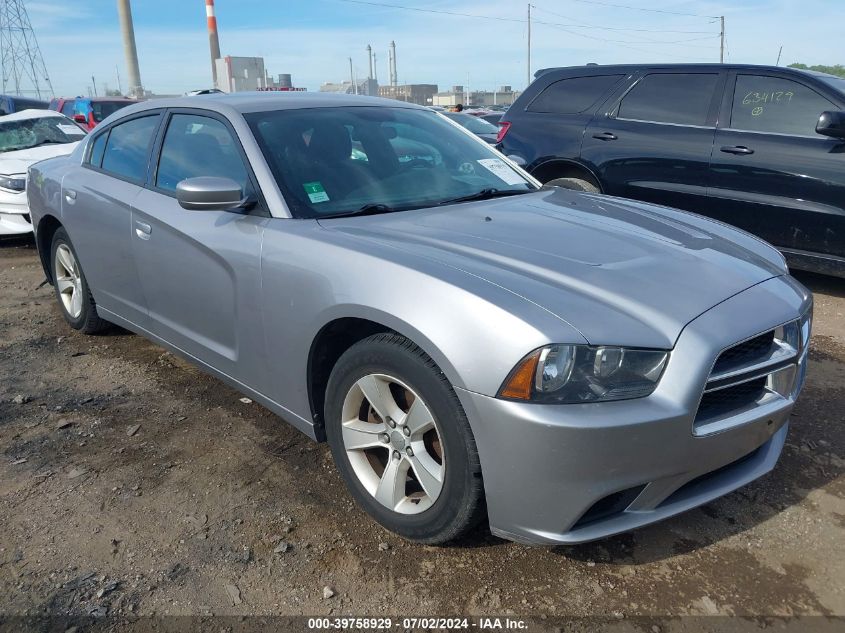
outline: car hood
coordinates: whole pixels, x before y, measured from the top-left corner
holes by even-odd
[[[59,144],[51,144],[38,147],[0,153],[0,172],[7,174],[21,174],[25,173],[30,165],[39,161],[59,156],[68,155],[72,153],[81,141]]]
[[[577,193],[555,188],[515,197],[374,216],[321,220],[321,226],[436,261],[504,288],[549,311],[581,332],[590,344],[622,345],[670,349],[687,323],[724,300],[763,281],[786,272],[779,253],[752,235],[686,212],[595,194]]]

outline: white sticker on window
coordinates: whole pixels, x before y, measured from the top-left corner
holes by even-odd
[[[506,183],[510,185],[525,184],[526,180],[522,177],[503,161],[497,158],[483,159],[476,161]]]
[[[318,181],[314,181],[316,182],[304,183],[303,186],[309,199],[312,203],[317,203],[329,201],[329,197],[321,183]]]
[[[74,125],[68,124],[57,124],[57,127],[64,133],[70,135],[84,135],[84,132],[78,127]]]

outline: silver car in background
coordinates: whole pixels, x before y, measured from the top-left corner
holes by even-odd
[[[437,544],[457,538],[483,519],[498,536],[530,543],[572,543],[597,539],[663,519],[723,495],[773,469],[784,444],[791,410],[803,383],[810,333],[811,295],[790,276],[779,252],[752,236],[698,216],[647,204],[541,186],[527,174],[472,134],[424,107],[364,97],[302,94],[236,94],[146,102],[122,110],[104,121],[70,157],[40,163],[30,169],[27,189],[42,262],[68,324],[90,334],[116,323],[178,353],[273,411],[313,439],[329,441],[338,470],[358,504],[382,525],[412,540]]]

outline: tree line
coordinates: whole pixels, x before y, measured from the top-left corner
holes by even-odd
[[[802,63],[794,63],[789,65],[789,67],[799,69],[816,71],[838,76],[841,77],[845,77],[845,66],[838,64],[830,66],[826,65],[818,65],[808,66]]]

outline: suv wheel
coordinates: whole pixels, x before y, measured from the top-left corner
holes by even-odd
[[[433,544],[453,540],[474,526],[484,514],[480,465],[474,439],[464,412],[450,384],[432,360],[409,340],[394,334],[377,334],[357,343],[341,356],[331,374],[326,395],[326,433],[337,467],[356,502],[384,527],[411,540]]]
[[[548,186],[557,186],[562,188],[585,192],[598,193],[600,192],[599,188],[591,182],[578,178],[570,177],[565,178],[557,178],[545,183]]]

